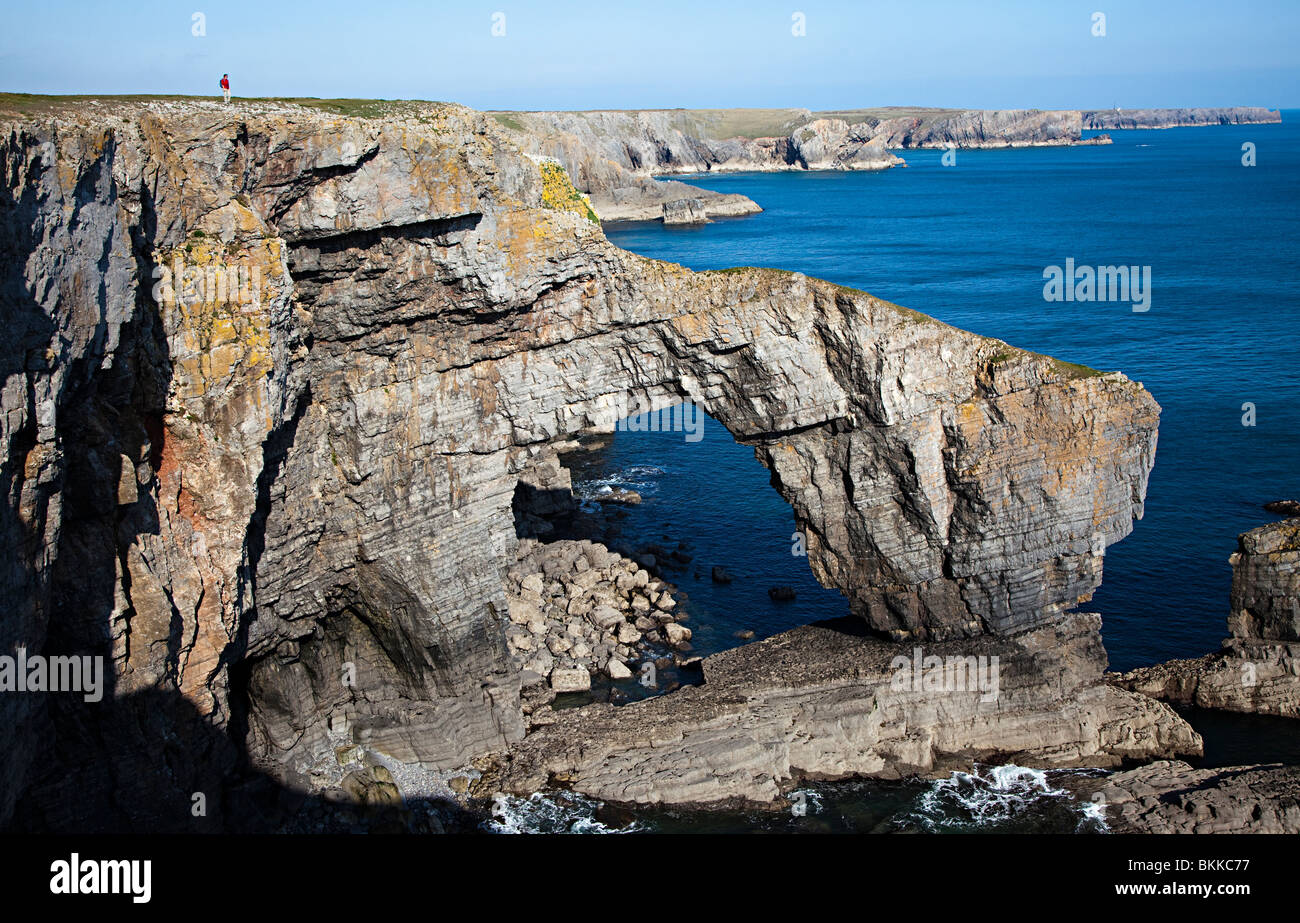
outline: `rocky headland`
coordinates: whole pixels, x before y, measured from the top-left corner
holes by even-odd
[[[1083,139],[1082,131],[1103,128],[1137,128],[1280,121],[1279,113],[1253,108],[1108,111],[891,108],[814,112],[804,109],[497,112],[494,116],[519,147],[561,162],[602,220],[662,220],[673,225],[699,223],[714,217],[738,216],[760,211],[758,205],[742,195],[717,193],[672,180],[655,180],[657,176],[714,172],[809,170],[882,170],[906,164],[892,151],[922,148],[977,149],[1110,143],[1107,135]]]
[[[1257,107],[1227,107],[1223,108],[1121,109],[1087,111],[1083,113],[1084,128],[1091,130],[1150,129],[1212,125],[1233,125],[1281,123],[1280,111]]]
[[[431,774],[466,789],[471,766],[517,791],[563,777],[587,791],[634,801],[770,800],[789,780],[856,773],[895,775],[1002,755],[1038,765],[1105,765],[1199,753],[1200,738],[1165,704],[1106,680],[1096,617],[1071,614],[1099,585],[1105,549],[1141,516],[1160,409],[1140,384],[963,332],[868,294],[786,272],[748,268],[695,274],[609,245],[586,199],[550,161],[520,147],[496,118],[453,105],[416,103],[348,116],[293,104],[99,101],[2,115],[0,208],[3,509],[0,650],[104,657],[109,689],[97,705],[70,695],[0,694],[9,744],[0,755],[0,827],[50,831],[244,829],[256,812],[296,810],[305,796],[383,805]],[[596,545],[545,534],[547,511],[571,501],[559,455],[629,412],[694,401],[757,454],[804,534],[813,575],[844,594],[862,632],[812,626],[707,660],[703,684],[620,707],[604,703],[546,714],[548,698],[586,674],[636,672],[650,633],[680,650],[689,640],[672,614],[673,589]],[[884,685],[891,657],[923,645],[952,658],[1002,657],[999,697],[910,693]],[[665,758],[683,766],[656,781],[650,769]]]
[[[1233,578],[1227,627],[1230,634],[1220,651],[1195,659],[1171,661],[1122,674],[1114,679],[1118,685],[1175,704],[1237,712],[1300,718],[1300,518],[1293,518],[1257,528],[1238,537],[1238,548],[1232,555]]]

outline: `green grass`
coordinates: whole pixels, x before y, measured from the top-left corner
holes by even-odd
[[[1047,356],[1042,356],[1051,362],[1054,370],[1064,378],[1068,380],[1083,378],[1093,378],[1103,376],[1105,372],[1077,363],[1073,363]],[[989,357],[987,361],[992,365],[997,365],[1012,361],[1019,358],[1034,358],[1037,354],[1028,351],[1012,349],[1002,350]]]
[[[509,129],[522,132],[526,129],[521,122],[507,113],[493,113],[493,116],[500,124]]]
[[[896,118],[913,118],[929,121],[958,114],[965,110],[944,108],[906,107],[879,107],[873,108],[842,110],[828,110],[815,112],[814,117],[842,119],[850,124]]]
[[[1063,360],[1053,358],[1052,361],[1055,368],[1067,378],[1089,378],[1100,377],[1106,373],[1081,364],[1067,362]]]
[[[163,94],[100,95],[47,95],[23,93],[0,93],[0,112],[29,116],[56,115],[85,108],[92,104],[105,107],[132,107],[154,102],[180,103],[189,102],[221,102],[220,92],[214,88],[213,94],[206,96]],[[389,116],[419,115],[447,107],[447,103],[437,101],[364,99],[326,99],[307,97],[244,97],[234,96],[230,108],[235,109],[242,103],[293,105],[347,117],[364,118],[379,118]]]
[[[212,97],[201,97],[178,95],[120,95],[112,96],[90,95],[47,95],[23,93],[0,93],[0,111],[25,115],[48,115],[82,107],[89,103],[135,105],[154,101],[181,102],[215,98],[220,99],[219,91]]]
[[[879,107],[858,109],[814,111],[792,108],[769,109],[764,108],[714,109],[586,110],[576,114],[614,112],[632,115],[641,112],[663,113],[669,115],[672,125],[687,134],[697,137],[718,140],[731,138],[788,137],[799,127],[816,118],[840,118],[851,124],[895,118],[916,118],[926,121],[952,116],[965,110],[945,108],[900,107]],[[500,123],[515,130],[525,131],[528,112],[514,111],[492,112]]]
[[[611,112],[630,114],[641,112],[665,113],[669,115],[671,124],[688,135],[711,139],[771,137],[785,137],[809,119],[809,110],[797,109],[664,109],[642,110],[587,110],[576,114]],[[493,111],[492,115],[505,126],[516,130],[527,130],[528,111]]]

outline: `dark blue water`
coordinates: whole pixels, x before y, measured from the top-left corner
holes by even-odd
[[[688,440],[684,431],[616,432],[612,446],[597,453],[578,453],[564,460],[573,472],[577,493],[585,499],[596,498],[604,486],[636,490],[644,499],[623,518],[621,539],[637,550],[654,543],[674,550],[681,541],[688,542],[689,563],[661,562],[663,576],[684,592],[681,608],[688,613],[694,654],[705,656],[742,643],[735,633],[752,631],[755,640],[815,621],[845,616],[849,612],[846,597],[817,583],[795,538],[795,521],[790,507],[769,484],[769,476],[750,448],[737,444],[722,424],[702,414],[701,438]],[[784,586],[796,591],[794,600],[773,601],[768,590]],[[713,581],[713,566],[723,567],[732,577],[730,584]]]
[[[1148,388],[1163,407],[1158,451],[1143,521],[1106,555],[1104,583],[1088,609],[1101,612],[1112,668],[1124,669],[1215,649],[1224,636],[1231,574],[1227,561],[1239,533],[1275,518],[1260,508],[1265,501],[1300,496],[1296,461],[1300,443],[1300,293],[1300,111],[1286,111],[1283,124],[1114,132],[1109,146],[958,152],[956,166],[942,167],[939,151],[904,151],[909,167],[876,174],[834,173],[733,174],[690,178],[701,187],[750,196],[766,211],[697,228],[666,228],[656,223],[611,226],[607,235],[622,248],[699,269],[758,264],[796,270],[862,289],[966,329],[1099,369],[1119,369]],[[802,583],[797,602],[782,610],[765,599],[769,583],[795,583],[807,560],[789,555],[792,519],[748,450],[716,437],[683,448],[680,433],[659,435],[680,448],[670,459],[642,434],[621,434],[607,463],[663,464],[654,520],[639,521],[689,539],[707,522],[731,544],[703,552],[747,573],[754,590],[728,611],[761,632],[823,615],[841,604]],[[1150,311],[1137,314],[1125,303],[1046,303],[1042,270],[1071,257],[1080,265],[1149,264],[1153,288]],[[1256,144],[1257,167],[1242,166],[1242,143]],[[1257,426],[1242,426],[1244,402],[1256,404]],[[699,594],[719,606],[711,586]],[[727,508],[725,498],[752,492]]]

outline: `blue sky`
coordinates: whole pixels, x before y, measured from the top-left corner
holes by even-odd
[[[214,93],[222,72],[230,72],[235,95],[448,99],[485,109],[801,106],[816,109],[886,105],[934,105],[991,108],[1074,108],[1235,105],[1300,106],[1300,0],[1089,2],[929,2],[925,0],[837,2],[656,2],[428,2],[188,0],[184,2],[79,2],[52,0],[10,5],[0,43],[0,90],[48,93]],[[1105,12],[1106,36],[1093,36],[1093,13]],[[795,12],[803,13],[806,35],[792,35]],[[194,13],[202,13],[206,35],[193,35]],[[493,35],[494,14],[504,14],[504,35]]]

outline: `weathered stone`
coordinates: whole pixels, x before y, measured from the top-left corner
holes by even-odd
[[[690,225],[707,223],[709,220],[705,203],[701,197],[679,199],[662,203],[662,220],[665,225]]]
[[[586,691],[590,689],[591,683],[590,675],[586,669],[574,668],[576,669],[557,669],[552,672],[550,679],[552,688],[556,693]]]
[[[692,631],[684,626],[674,623],[669,623],[664,625],[663,632],[669,643],[676,646],[690,640],[692,636]]]
[[[642,636],[640,631],[632,625],[624,622],[617,630],[617,640],[622,644],[632,644],[639,641]]]
[[[1300,767],[1279,765],[1256,767],[1249,766],[1214,769],[1195,769],[1182,761],[1160,761],[1078,785],[1080,793],[1104,808],[1110,828],[1117,833],[1196,834],[1237,833],[1300,834]]]
[[[711,656],[702,662],[706,683],[622,707],[599,704],[560,714],[556,723],[513,747],[510,760],[498,768],[502,788],[529,794],[555,775],[563,776],[576,791],[617,803],[716,804],[732,799],[766,803],[778,798],[786,783],[858,775],[895,779],[993,759],[1037,767],[1118,766],[1124,761],[1200,754],[1201,738],[1166,705],[1105,683],[1099,665],[1098,616],[1077,615],[1011,639],[990,637],[926,645],[925,655],[999,658],[997,692],[991,696],[975,687],[939,693],[897,684],[899,646],[824,626],[808,626]]]
[[[1300,718],[1300,600],[1300,517],[1257,528],[1240,536],[1238,549],[1231,557],[1233,577],[1228,628],[1232,635],[1218,652],[1200,658],[1171,661],[1113,677],[1117,685],[1169,702],[1213,709]]]
[[[806,536],[812,573],[845,593],[855,614],[896,638],[955,638],[1049,626],[1099,584],[1103,547],[1126,534],[1142,508],[1159,410],[1144,389],[1118,374],[1096,374],[960,331],[860,292],[777,270],[695,273],[612,247],[563,179],[514,149],[487,115],[434,103],[381,119],[345,118],[297,106],[251,102],[236,112],[204,104],[112,102],[55,116],[9,120],[0,136],[4,311],[0,430],[10,513],[0,526],[1,647],[106,654],[116,706],[95,716],[0,696],[0,721],[12,740],[0,755],[0,817],[85,833],[90,803],[104,829],[192,829],[246,816],[216,809],[202,822],[187,812],[193,791],[220,791],[243,758],[274,779],[334,766],[334,748],[348,742],[450,772],[523,736],[521,672],[549,673],[547,648],[521,664],[505,640],[510,623],[543,637],[563,607],[516,622],[505,580],[535,515],[513,516],[517,498],[567,508],[557,448],[587,430],[611,430],[631,401],[650,409],[693,400],[757,453]],[[258,297],[186,302],[151,290],[156,268],[257,270]],[[567,603],[578,551],[525,545],[545,560],[518,589]],[[157,740],[183,741],[161,773]],[[137,474],[134,503],[120,475],[129,461]],[[640,568],[620,588],[649,585]]]

